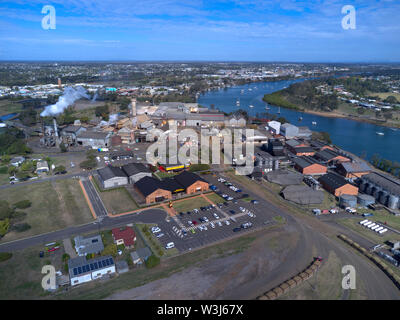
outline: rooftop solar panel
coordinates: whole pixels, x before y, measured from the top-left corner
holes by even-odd
[[[74,268],[73,270],[73,274],[76,275],[77,275],[77,270],[78,272],[77,268]]]

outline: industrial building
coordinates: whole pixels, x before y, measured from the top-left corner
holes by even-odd
[[[145,199],[146,204],[149,204],[157,202],[161,202],[165,200],[172,199],[172,192],[166,188],[161,184],[161,181],[152,177],[145,177],[137,181],[134,185],[135,188]]]
[[[297,137],[299,132],[299,128],[291,124],[287,123],[286,123],[280,126],[280,134],[286,138],[287,139],[291,139]]]
[[[141,163],[130,163],[128,164],[121,167],[121,168],[128,178],[128,181],[131,185],[135,183],[141,179],[146,176],[150,177],[153,175],[152,174],[148,167]]]
[[[348,195],[358,195],[358,187],[351,184],[341,176],[338,175],[333,173],[328,173],[319,178],[319,181],[324,189],[329,192],[333,194],[337,197],[339,197],[345,194]]]
[[[117,167],[107,166],[105,167],[97,170],[98,176],[103,188],[107,189],[108,188],[112,188],[127,185],[128,183],[128,177],[124,171],[121,168]]]
[[[331,165],[335,165],[344,162],[350,162],[351,160],[338,152],[327,148],[320,151],[315,154],[315,158],[319,160],[324,163]]]
[[[196,174],[193,173],[188,171],[183,171],[183,172],[173,178],[178,182],[178,183],[184,187],[187,194],[192,194],[198,192],[203,192],[209,190],[209,183]]]
[[[376,199],[376,201],[386,206],[391,209],[399,209],[400,205],[400,181],[390,176],[375,172],[373,172],[362,176],[359,181],[359,185],[360,191],[372,196]]]
[[[112,133],[110,132],[105,132],[91,131],[85,130],[87,131],[80,132],[77,136],[76,140],[78,145],[84,146],[87,147],[98,147],[96,148],[106,147],[110,146],[110,140]]]
[[[307,186],[301,185],[290,185],[285,188],[282,192],[282,196],[287,200],[299,204],[303,205],[318,204],[322,203],[324,199],[324,192],[315,190]]]
[[[326,173],[327,171],[327,167],[321,164],[315,159],[311,157],[307,156],[303,156],[301,157],[293,158],[292,160],[294,164],[294,168],[303,174],[308,175],[322,175]]]
[[[281,123],[277,121],[271,121],[267,123],[267,125],[266,129],[272,133],[273,134],[280,134],[280,131]]]
[[[371,168],[364,162],[345,162],[339,164],[336,169],[338,173],[342,174],[345,178],[352,179],[359,178],[371,172]]]

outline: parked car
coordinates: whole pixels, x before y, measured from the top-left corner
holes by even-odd
[[[158,227],[152,227],[151,229],[152,233],[157,233],[161,231],[162,230]]]
[[[235,211],[233,210],[228,211],[233,215],[234,213],[235,215]]]
[[[174,242],[171,242],[167,244],[165,248],[168,249],[174,248],[175,247]]]
[[[251,200],[251,203],[253,204],[257,204],[260,202],[257,200]]]
[[[371,213],[366,213],[362,214],[363,217],[367,217],[372,216],[374,215]]]
[[[239,227],[235,227],[233,230],[233,232],[237,232],[241,231],[241,228]]]
[[[231,223],[227,220],[226,219],[225,224],[229,226],[230,224]]]
[[[197,221],[193,220],[192,223],[193,225],[197,225]]]
[[[250,222],[245,222],[247,223],[243,223],[241,226],[241,228],[246,229],[252,227],[252,223]]]
[[[213,216],[217,219],[219,219],[219,216],[215,213],[213,213]]]
[[[217,222],[218,226],[222,227],[223,226],[221,221],[219,221]]]
[[[212,228],[215,228],[215,226],[213,222],[211,222],[210,225]]]
[[[158,238],[159,238],[165,235],[163,234],[165,233],[161,233],[155,236]]]

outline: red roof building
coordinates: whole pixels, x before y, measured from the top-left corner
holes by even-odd
[[[130,227],[124,227],[122,228],[116,228],[112,229],[112,233],[114,240],[118,246],[122,244],[126,246],[124,247],[133,247],[135,243],[136,239],[136,236],[134,230]]]

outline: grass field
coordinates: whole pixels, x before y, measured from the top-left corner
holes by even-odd
[[[125,188],[121,187],[122,188],[118,188],[101,192],[99,193],[108,212],[112,214],[116,214],[135,210],[139,208],[135,201],[134,201],[129,193]]]
[[[58,270],[62,270],[61,257],[63,253],[63,250],[59,250],[52,254],[46,254],[44,258],[39,258],[39,252],[45,249],[43,246],[36,246],[20,251],[14,252],[12,258],[4,262],[0,262],[0,299],[15,299],[19,300],[24,299],[43,299],[49,297],[51,294],[43,290],[41,286],[42,277],[41,270],[44,265],[51,264]]]
[[[207,194],[206,197],[211,201],[215,203],[221,203],[225,202],[225,200],[217,194],[215,193],[209,193],[211,194]]]
[[[173,203],[173,207],[177,212],[186,211],[190,211],[196,208],[201,208],[199,207],[210,205],[210,203],[202,197],[193,197],[188,199]]]
[[[377,234],[377,233],[359,225],[358,220],[348,218],[337,219],[338,222],[352,230],[360,234],[366,238],[369,239],[374,242],[379,243],[384,243],[385,241],[392,240],[400,240],[400,235],[389,231],[387,232],[382,236]],[[370,218],[369,216],[368,219]]]
[[[11,113],[17,113],[21,111],[22,111],[22,105],[19,103],[12,103],[11,101],[7,100],[1,100],[0,103],[0,116]]]
[[[16,239],[61,229],[73,225],[77,225],[92,221],[92,216],[85,200],[81,189],[77,180],[69,179],[56,182],[47,182],[15,187],[0,191],[0,200],[6,200],[11,204],[27,199],[33,203],[31,207],[22,211],[27,213],[27,217],[22,221],[31,225],[31,229],[23,232],[10,232],[1,240],[4,242]]]
[[[337,256],[332,250],[320,270],[309,280],[303,283],[282,296],[280,299],[285,300],[338,300],[342,298],[342,287],[341,289],[342,276],[341,269],[344,263]],[[348,299],[366,299],[362,283],[359,279],[355,290],[351,290],[351,294]]]

